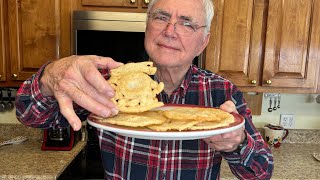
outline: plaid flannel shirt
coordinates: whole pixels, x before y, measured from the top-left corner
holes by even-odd
[[[209,71],[201,69],[192,65],[186,75],[180,87],[169,96],[163,92],[158,95],[158,99],[165,103],[180,104],[190,104],[207,106],[212,107],[218,107],[226,101],[230,100],[234,102],[238,111],[245,119],[245,131],[247,134],[248,143],[238,152],[218,152],[212,149],[202,140],[146,140],[122,136],[102,129],[97,129],[101,151],[103,165],[105,170],[105,179],[120,180],[158,180],[162,179],[171,180],[179,179],[184,180],[200,180],[219,179],[221,162],[223,157],[227,161],[233,174],[240,179],[270,179],[273,171],[273,157],[269,148],[264,141],[261,135],[255,128],[252,122],[252,116],[243,97],[241,92],[229,81]],[[41,128],[46,128],[54,126],[59,126],[61,127],[69,125],[65,118],[61,115],[57,101],[52,97],[44,97],[39,90],[39,79],[45,66],[43,66],[39,72],[24,82],[18,91],[16,100],[17,118],[24,124],[32,127]],[[75,105],[75,110],[81,119],[85,120],[89,112]],[[101,71],[106,79],[108,76],[107,71]]]

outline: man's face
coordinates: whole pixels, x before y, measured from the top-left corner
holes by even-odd
[[[203,51],[207,44],[209,39],[210,34],[206,34],[205,29],[205,18],[204,9],[200,0],[159,0],[150,11],[145,36],[145,47],[151,60],[160,66],[173,67],[177,67],[191,64],[194,57],[199,55]],[[182,33],[183,25],[187,25],[189,27],[194,28],[195,31],[186,33]],[[164,22],[168,21],[170,25],[160,25],[156,23],[158,20],[164,24]]]

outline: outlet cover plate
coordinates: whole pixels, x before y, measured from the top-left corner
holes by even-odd
[[[295,127],[295,119],[294,114],[281,114],[280,117],[280,124],[283,128],[290,129],[294,129]]]

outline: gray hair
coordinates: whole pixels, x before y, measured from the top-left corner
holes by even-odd
[[[206,16],[205,19],[206,27],[205,29],[207,33],[210,32],[211,22],[213,18],[214,14],[214,9],[212,0],[202,0],[203,8],[204,6],[205,16]],[[158,0],[153,0],[149,3],[147,13],[149,13],[153,6]]]

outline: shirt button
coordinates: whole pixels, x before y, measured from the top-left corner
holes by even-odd
[[[162,176],[163,177],[162,180],[165,180],[166,178],[166,173],[163,173]]]
[[[165,147],[168,145],[168,141],[164,140],[162,142],[162,146]]]

